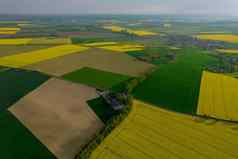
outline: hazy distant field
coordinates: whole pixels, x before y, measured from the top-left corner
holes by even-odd
[[[221,41],[234,43],[238,43],[238,35],[224,34],[201,34],[196,37],[202,40],[208,40]]]
[[[211,17],[156,15],[61,15],[54,16],[20,15],[0,15],[0,127],[0,159],[79,159],[76,155],[83,150],[83,155],[88,155],[92,153],[90,159],[190,159],[237,159],[238,135],[238,124],[233,122],[238,120],[237,102],[238,94],[238,81],[238,19],[233,17]],[[113,106],[118,103],[124,106],[125,110],[119,111]],[[101,90],[110,93],[106,99],[99,95]],[[131,102],[133,107],[129,115],[127,113]]]

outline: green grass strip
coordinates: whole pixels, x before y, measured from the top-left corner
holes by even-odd
[[[73,82],[85,84],[99,89],[109,89],[114,86],[119,84],[124,81],[126,81],[130,79],[131,78],[127,76],[114,73],[103,71],[91,68],[86,67],[81,69],[80,69],[65,75],[62,77],[65,79]]]
[[[48,80],[49,76],[43,74],[38,72],[32,71],[28,71],[19,69],[15,69],[1,68],[0,71],[0,91],[1,89],[0,96],[0,111],[5,110],[21,98],[36,88],[40,85],[47,80]]]
[[[1,127],[0,134],[0,158],[5,159],[56,159],[56,157],[42,144],[32,135],[30,131],[23,126],[9,111],[4,111],[0,113],[0,129]]]

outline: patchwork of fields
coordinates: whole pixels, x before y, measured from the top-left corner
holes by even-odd
[[[150,64],[136,60],[135,58],[131,57],[126,54],[122,53],[116,53],[112,51],[109,51],[101,49],[88,49],[88,50],[81,52],[83,53],[69,55],[52,59],[31,65],[25,67],[23,67],[27,69],[40,71],[49,74],[57,76],[61,76],[68,73],[72,72],[76,70],[84,67],[88,67],[100,70],[105,71],[116,73],[128,76],[139,76],[151,69],[155,67],[154,66]]]
[[[10,20],[6,21],[1,19],[10,19],[6,17],[0,17],[0,147],[0,159],[73,159],[90,142],[98,135],[96,142],[103,139],[108,130],[115,126],[117,126],[92,153],[90,159],[197,159],[237,159],[238,135],[238,86],[237,71],[227,73],[225,64],[238,69],[238,59],[236,55],[238,51],[238,23],[226,26],[222,24],[214,28],[215,23],[208,23],[204,24],[194,23],[172,22],[166,18],[160,22],[149,19],[137,19],[121,17],[114,20],[100,17],[75,17],[69,18],[58,17],[54,19],[42,17],[28,21]],[[118,102],[125,103],[133,101],[132,110],[120,125],[112,125],[118,122],[113,117],[121,113],[110,105]],[[113,102],[109,102],[99,95],[99,90],[106,91],[111,93],[109,97]],[[126,85],[129,88],[136,86],[132,93],[124,90]],[[101,136],[98,134],[106,127],[106,133]],[[215,72],[225,72],[225,73],[213,73],[203,70],[209,70]],[[119,93],[123,88],[124,94]]]
[[[29,94],[23,98],[11,107],[9,109],[12,114],[29,130],[36,136],[38,140],[42,142],[57,158],[62,159],[73,159],[76,154],[82,146],[88,142],[98,130],[103,127],[103,124],[94,113],[87,105],[86,101],[97,97],[96,90],[93,88],[82,85],[75,84],[63,80],[55,79],[51,79],[40,87]],[[22,144],[24,145],[24,141]]]
[[[138,99],[145,101],[164,108],[174,111],[191,114],[196,114],[198,97],[199,93],[200,83],[203,69],[208,65],[217,62],[216,59],[206,54],[206,52],[196,49],[182,49],[178,51],[176,59],[174,62],[160,65],[159,69],[152,73],[152,75],[136,88],[134,92],[134,96]]]
[[[0,111],[4,110],[13,104],[21,98],[36,88],[44,82],[49,78],[48,76],[41,73],[16,69],[12,69],[6,68],[1,67],[0,72],[0,91],[1,89],[0,98]]]
[[[237,149],[238,143],[237,130],[231,128],[237,128],[237,124],[228,124],[221,122],[215,122],[211,123],[209,120],[196,118],[182,114],[170,112],[136,100],[133,105],[132,111],[129,115],[102,143],[91,155],[90,159],[115,159],[120,158],[133,159],[137,158],[144,159],[158,158],[163,159],[179,159],[184,158],[215,159],[220,158],[233,159],[238,158]]]
[[[1,128],[0,135],[0,141],[1,139],[0,146],[1,158],[8,159],[24,158],[29,159],[43,159],[41,158],[48,159],[56,159],[56,158],[39,140],[35,138],[31,132],[26,128],[8,111],[1,111],[0,114],[0,124]]]
[[[2,128],[0,132],[0,140],[1,158],[7,159],[22,158],[29,158],[27,159],[34,158],[39,159],[43,158],[48,159],[55,159],[54,155],[50,152],[48,150],[42,143],[33,136],[31,132],[22,125],[7,109],[13,105],[13,104],[32,91],[38,87],[47,80],[49,77],[43,74],[36,72],[14,69],[5,68],[1,67],[0,72],[0,87],[1,91],[0,96],[0,125]]]
[[[225,120],[238,121],[238,101],[233,99],[238,99],[238,90],[237,92],[238,84],[238,80],[235,78],[228,76],[220,74],[213,73],[207,72],[204,71],[201,83],[200,93],[197,112],[198,115],[208,116],[211,117]]]

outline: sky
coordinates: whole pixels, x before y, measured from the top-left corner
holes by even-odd
[[[238,0],[0,0],[0,14],[166,14],[189,15],[207,15],[238,16]]]

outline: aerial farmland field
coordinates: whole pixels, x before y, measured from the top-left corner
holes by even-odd
[[[226,42],[237,43],[238,41],[238,35],[224,34],[201,34],[196,37],[202,40],[209,40],[222,41]]]
[[[0,45],[0,51],[1,49],[0,56],[1,57],[11,55],[20,54],[24,52],[29,52],[38,50],[47,48],[55,46],[53,45],[11,45],[13,46],[5,45]]]
[[[205,158],[214,159],[221,158],[234,159],[238,157],[235,148],[238,144],[237,135],[237,131],[231,129],[232,126],[236,126],[236,124],[231,125],[220,122],[214,122],[213,124],[209,124],[209,120],[197,118],[190,116],[167,111],[157,107],[135,100],[130,114],[102,143],[91,155],[90,159],[115,159],[120,158],[133,159],[138,158],[142,159],[157,158],[158,156],[162,159],[197,158]]]
[[[16,34],[19,30],[20,32],[20,28],[6,27],[0,27],[0,35],[7,35]]]
[[[116,73],[129,76],[139,76],[142,74],[155,67],[151,64],[147,64],[149,63],[142,62],[124,53],[120,53],[101,49],[88,49],[88,50],[78,53],[56,58],[24,67],[31,70],[37,70],[45,73],[54,75],[59,76],[72,72],[76,70],[84,67],[88,67],[100,70],[105,71]]]
[[[226,75],[207,72],[204,71],[201,83],[200,93],[198,105],[197,112],[200,115],[208,116],[216,118],[225,120],[238,121],[237,114],[238,113],[236,105],[237,105],[237,100],[231,100],[238,97],[235,97],[238,95],[236,89],[238,86],[238,80],[235,78]]]
[[[122,52],[135,51],[140,51],[144,49],[144,46],[142,45],[124,44],[117,44],[119,45],[100,46],[98,48],[109,50],[118,52]]]
[[[113,32],[125,32],[131,34],[133,34],[137,36],[153,36],[159,34],[157,33],[144,30],[134,30],[126,28],[125,28],[118,26],[105,26],[102,28],[110,30]]]
[[[48,159],[56,159],[56,158],[39,140],[34,137],[30,131],[26,128],[8,111],[1,111],[0,114],[0,126],[5,128],[1,130],[0,135],[1,142],[0,145],[1,153],[1,157],[6,159],[23,158],[28,158],[43,159],[41,158]]]
[[[12,114],[27,128],[41,142],[58,158],[65,159],[74,158],[74,156],[81,147],[83,145],[88,142],[93,135],[99,130],[103,127],[103,123],[99,119],[87,105],[86,101],[97,97],[96,90],[93,88],[82,85],[73,84],[67,81],[56,79],[51,79],[40,87],[29,94],[23,98],[11,107],[9,109]],[[57,108],[51,107],[57,104]],[[77,123],[73,124],[75,121],[79,121]],[[83,95],[81,94],[83,91]]]
[[[5,110],[21,98],[39,86],[49,78],[47,75],[38,72],[22,70],[18,69],[13,69],[1,67],[0,72],[0,77],[1,75],[0,82],[0,88],[2,93],[0,95],[0,111]]]
[[[0,45],[25,45],[30,43],[32,39],[28,38],[20,38],[22,39],[19,38],[17,39],[0,39]]]
[[[47,38],[33,38],[32,41],[28,44],[37,45],[60,45],[67,44],[71,44],[71,39],[67,38],[49,38],[45,37]]]
[[[0,64],[1,66],[12,67],[17,68],[22,67],[39,62],[50,59],[71,54],[82,51],[87,50],[88,48],[80,46],[74,45],[61,45],[63,46],[58,46],[50,48],[43,49],[30,52],[23,53],[15,55],[8,56],[2,57],[0,59]]]
[[[145,0],[133,1],[88,1],[76,0],[68,1],[26,0],[22,1],[11,0],[4,2],[0,2],[0,159],[238,159],[238,88],[238,5],[233,0],[214,2],[210,0],[203,1],[173,0],[168,2],[156,0],[150,2]]]
[[[219,53],[232,54],[238,54],[238,49],[218,49],[215,51],[221,52]]]
[[[70,81],[81,83],[98,88],[99,89],[104,89],[106,90],[112,88],[112,87],[130,79],[130,77],[128,76],[118,74],[104,71],[99,70],[86,67],[64,75],[63,78]],[[95,78],[96,77],[98,78]]]
[[[211,56],[207,55],[203,51],[196,49],[192,49],[186,48],[188,49],[183,49],[178,52],[177,58],[174,62],[167,64],[160,65],[160,68],[154,72],[141,84],[135,89],[134,93],[135,97],[139,99],[170,110],[185,113],[194,114],[196,113],[197,103],[199,92],[201,78],[202,74],[202,70],[208,65],[216,62],[216,59]],[[189,52],[193,52],[192,54]]]

